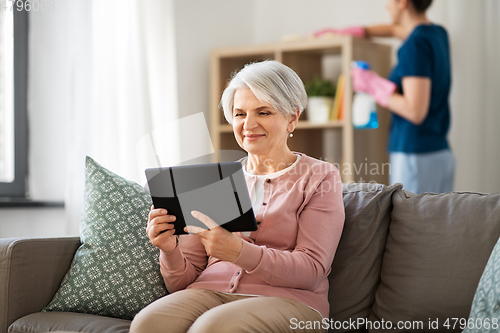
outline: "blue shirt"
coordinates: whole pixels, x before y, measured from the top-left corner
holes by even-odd
[[[409,76],[426,77],[431,79],[431,94],[428,114],[422,125],[415,125],[404,118],[392,113],[392,122],[388,150],[392,152],[421,153],[431,152],[449,148],[448,142],[446,138],[450,124],[449,96],[451,85],[451,72],[448,35],[444,28],[434,24],[429,25],[420,25],[416,27],[398,51],[398,62],[388,78],[397,85],[403,95],[402,78]]]

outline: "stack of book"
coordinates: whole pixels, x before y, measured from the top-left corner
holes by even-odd
[[[343,120],[344,116],[344,78],[342,74],[340,74],[338,79],[336,89],[334,104],[330,113],[330,115],[329,119],[332,120]]]

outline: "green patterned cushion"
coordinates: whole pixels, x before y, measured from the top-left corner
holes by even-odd
[[[126,319],[132,319],[137,312],[153,301],[167,294],[160,270],[158,258],[159,250],[150,243],[145,231],[149,210],[152,204],[149,194],[138,184],[120,177],[101,166],[88,156],[86,157],[86,167],[85,199],[80,228],[81,246],[77,251],[70,268],[53,299],[42,311],[63,311],[102,315]]]
[[[500,238],[496,244],[492,252],[482,275],[475,293],[469,318],[467,323],[467,327],[463,333],[490,332],[500,332]]]

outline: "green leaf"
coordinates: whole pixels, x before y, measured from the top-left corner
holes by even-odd
[[[315,77],[314,79],[305,83],[306,92],[309,97],[315,96],[334,97],[335,95],[335,85],[331,81],[323,79],[319,77]]]

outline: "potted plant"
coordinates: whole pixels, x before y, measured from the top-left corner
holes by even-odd
[[[331,81],[323,79],[319,77],[316,77],[305,84],[306,91],[308,96],[307,111],[308,121],[315,123],[323,123],[328,121],[334,100],[335,92],[335,86]]]

